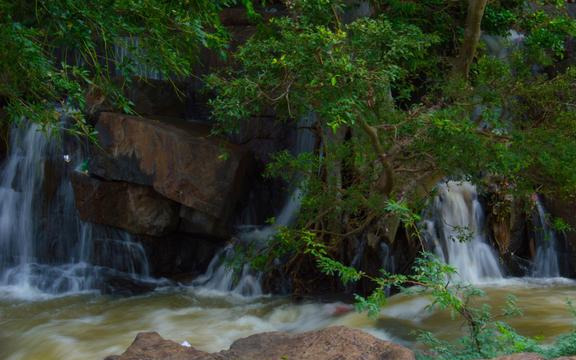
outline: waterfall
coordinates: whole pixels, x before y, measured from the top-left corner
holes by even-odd
[[[539,197],[536,197],[535,202],[535,210],[533,214],[533,221],[535,228],[535,241],[536,251],[533,264],[531,270],[531,276],[536,277],[547,278],[560,276],[559,258],[557,248],[558,245],[555,233],[550,227],[547,214]]]
[[[119,43],[115,45],[115,62],[117,67],[116,71],[116,75],[123,75],[123,72],[117,68],[122,66],[131,67],[135,75],[146,79],[159,80],[163,80],[162,73],[156,69],[138,60],[140,55],[146,51],[142,46],[138,37],[120,37]]]
[[[471,283],[478,283],[488,280],[495,280],[503,277],[496,254],[487,242],[486,236],[483,229],[484,215],[475,186],[468,182],[449,181],[438,185],[438,193],[434,199],[431,217],[424,221],[424,236],[435,252],[443,261],[455,267],[458,272],[458,278],[463,281]]]
[[[514,30],[510,30],[510,31],[507,37],[485,34],[482,35],[482,39],[486,46],[488,54],[499,59],[505,60],[507,61],[511,52],[520,47],[524,39],[524,35]]]
[[[60,141],[40,130],[38,126],[21,124],[12,128],[10,135],[10,151],[0,172],[0,293],[23,297],[34,297],[40,295],[53,295],[98,289],[104,280],[103,276],[119,275],[148,277],[149,273],[147,260],[141,245],[132,241],[129,235],[121,231],[82,222],[77,215],[69,174],[82,160],[78,145]]]
[[[192,285],[198,287],[224,293],[230,293],[242,296],[250,297],[255,296],[261,296],[263,293],[261,285],[261,274],[254,273],[250,268],[249,264],[243,264],[240,270],[232,268],[226,261],[233,258],[235,255],[234,245],[230,244],[216,254],[210,263],[205,274],[197,278],[193,281]]]
[[[255,296],[262,295],[262,289],[260,283],[262,275],[250,269],[249,264],[243,264],[242,269],[238,271],[230,266],[226,260],[232,258],[236,254],[232,243],[216,254],[209,266],[206,273],[193,281],[192,286],[225,292],[229,292],[245,296]],[[257,248],[265,248],[268,242],[277,232],[280,228],[288,226],[294,223],[299,212],[303,193],[302,186],[300,179],[296,179],[297,184],[288,196],[281,210],[277,215],[273,224],[264,226],[254,225],[239,225],[237,236],[237,242],[239,246],[251,246]],[[316,122],[316,116],[312,113],[307,116],[302,117],[298,123],[296,131],[296,140],[292,151],[295,156],[307,152],[313,152],[315,143],[315,136],[311,130],[311,126]]]

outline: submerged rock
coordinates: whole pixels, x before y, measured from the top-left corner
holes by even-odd
[[[252,360],[269,360],[273,359],[308,360],[411,360],[415,359],[414,353],[405,347],[386,341],[381,340],[363,331],[340,326],[315,331],[300,333],[270,332],[254,335],[234,342],[229,349],[218,353],[210,354],[164,339],[156,333],[140,333],[123,355],[109,357],[105,360]]]

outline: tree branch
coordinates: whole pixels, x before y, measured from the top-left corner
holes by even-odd
[[[377,129],[367,123],[361,116],[357,116],[358,121],[362,127],[363,131],[367,134],[380,162],[383,166],[384,172],[377,182],[377,190],[387,196],[389,196],[392,191],[394,184],[394,171],[388,160],[388,158],[378,136]]]

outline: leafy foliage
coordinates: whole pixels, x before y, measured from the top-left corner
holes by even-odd
[[[136,74],[135,67],[136,63],[145,65],[158,71],[166,77],[189,77],[200,47],[224,48],[228,38],[217,17],[221,9],[235,2],[231,0],[182,0],[174,1],[142,0],[107,0],[101,1],[47,0],[16,2],[8,0],[0,0],[0,104],[5,105],[12,119],[18,119],[23,116],[46,127],[59,126],[54,109],[54,103],[65,103],[82,111],[90,111],[86,107],[86,97],[104,97],[125,112],[131,112],[131,104],[123,95],[123,90]],[[81,112],[74,116],[75,123],[74,132],[91,136],[93,131],[87,127]],[[133,55],[121,60],[115,56],[119,47],[123,47]],[[113,79],[115,71],[123,77],[120,82]],[[138,39],[138,48],[134,47],[134,39]]]

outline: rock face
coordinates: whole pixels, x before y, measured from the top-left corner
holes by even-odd
[[[126,352],[120,356],[106,358],[106,360],[239,360],[279,360],[283,359],[296,360],[411,360],[416,358],[411,350],[387,341],[380,340],[362,331],[340,326],[305,333],[295,334],[276,332],[258,334],[236,341],[228,350],[213,354],[204,353],[193,348],[187,348],[171,341],[162,339],[157,333],[143,333],[138,335],[136,339]]]
[[[155,120],[112,113],[101,113],[96,127],[99,132],[100,143],[104,150],[96,153],[89,165],[90,173],[107,180],[121,181],[150,186],[157,192],[167,198],[183,205],[188,209],[184,217],[188,220],[187,227],[195,231],[211,234],[226,227],[239,200],[245,192],[246,178],[251,161],[248,153],[239,146],[235,146],[210,136],[208,128],[181,121]]]
[[[150,187],[126,183],[124,182],[103,181],[77,172],[72,175],[72,182],[75,194],[76,206],[81,218],[86,221],[121,228],[135,234],[142,234],[156,236],[162,236],[175,230],[178,224],[178,217],[179,205],[159,195]]]
[[[215,239],[211,238],[204,238],[197,236],[179,233],[175,233],[160,238],[148,236],[138,236],[137,239],[143,246],[148,256],[148,260],[150,267],[151,275],[155,277],[164,277],[183,282],[187,282],[204,273],[219,248],[224,245]]]
[[[9,129],[7,125],[6,116],[5,111],[0,107],[0,164],[4,161],[8,151],[9,135]]]
[[[151,79],[134,79],[131,84],[126,90],[126,95],[134,104],[134,108],[135,112],[143,116],[148,116],[152,115],[159,116],[167,116],[177,118],[184,118],[186,115],[186,107],[185,100],[179,96],[175,87],[171,82]],[[175,84],[178,89],[184,89],[187,84],[177,81]]]

